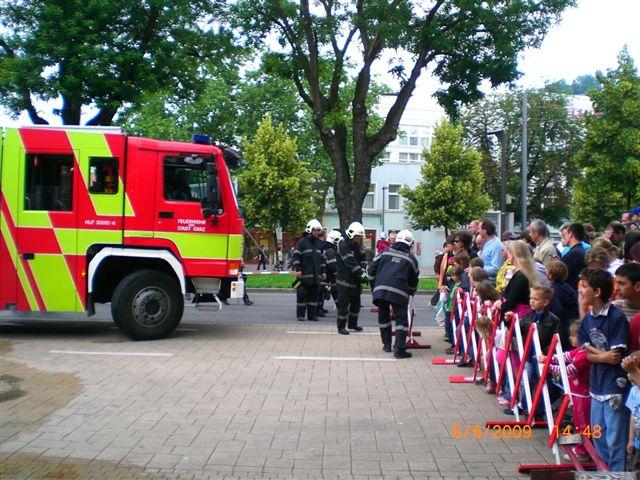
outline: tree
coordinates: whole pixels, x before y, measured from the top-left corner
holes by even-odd
[[[0,102],[15,115],[26,110],[34,124],[48,124],[47,120],[35,109],[34,100],[61,100],[62,108],[53,111],[66,124],[80,125],[83,107],[94,107],[98,111],[86,124],[91,125],[109,125],[123,104],[136,102],[146,93],[166,89],[192,92],[202,87],[202,79],[198,69],[204,61],[211,60],[224,64],[232,57],[235,50],[231,35],[217,24],[212,17],[216,12],[216,3],[205,0],[158,0],[151,2],[127,0],[16,0],[0,2]]]
[[[527,89],[528,122],[527,127],[528,168],[527,174],[529,207],[528,212],[531,218],[540,218],[552,225],[558,225],[569,216],[570,195],[576,173],[573,157],[582,144],[583,134],[583,120],[568,113],[570,98],[566,95],[552,93],[545,89]],[[486,133],[498,126],[504,126],[507,157],[507,194],[516,199],[511,205],[507,205],[507,211],[519,212],[521,200],[521,154],[522,150],[521,119],[521,93],[512,92],[506,94],[493,96],[476,103],[466,110],[461,118],[467,140],[483,152],[482,168],[485,173],[484,191],[490,195],[496,207],[500,205],[501,165],[500,144],[491,141]]]
[[[296,142],[285,131],[282,125],[274,125],[271,119],[268,115],[260,124],[253,139],[243,142],[243,153],[246,164],[239,174],[239,198],[245,209],[245,217],[250,224],[259,224],[264,231],[273,231],[277,246],[276,228],[280,227],[284,231],[299,231],[314,214],[315,210],[312,188],[313,176],[308,169],[308,163],[298,160]]]
[[[583,146],[574,158],[581,171],[579,178],[576,182],[574,194],[574,212],[576,219],[593,223],[596,228],[604,228],[610,220],[618,217],[623,210],[627,210],[640,203],[640,77],[631,57],[625,47],[619,55],[617,68],[608,71],[606,75],[598,71],[597,78],[603,88],[599,90],[593,89],[589,92],[596,114],[586,117],[586,138]]]
[[[475,218],[482,218],[490,207],[491,202],[487,194],[482,192],[484,178],[481,166],[481,153],[465,145],[463,139],[463,130],[461,126],[455,126],[445,121],[435,128],[433,141],[429,149],[424,152],[425,162],[421,170],[422,180],[415,189],[402,189],[402,194],[405,198],[407,210],[411,218],[414,228],[425,230],[442,225],[448,230],[469,222]]]
[[[524,48],[539,45],[550,25],[573,0],[552,0],[541,2],[522,0],[497,0],[493,2],[470,2],[466,0],[435,0],[430,2],[374,0],[321,0],[313,5],[307,0],[239,0],[229,5],[229,15],[236,24],[262,44],[266,35],[275,34],[281,48],[272,48],[272,58],[282,75],[293,79],[299,95],[312,112],[312,119],[335,170],[334,194],[342,228],[349,222],[362,219],[362,204],[369,190],[372,162],[396,136],[400,120],[421,73],[428,69],[446,86],[436,95],[451,114],[462,104],[481,98],[480,83],[486,79],[494,86],[510,81],[517,77],[517,56]],[[371,110],[366,107],[372,84],[374,63],[389,60],[391,72],[398,78],[400,87],[393,105],[379,128],[370,131]],[[355,70],[355,88],[350,90],[343,88]],[[401,52],[407,52],[411,58],[409,68],[405,68]],[[353,169],[348,162],[348,143],[353,150]]]

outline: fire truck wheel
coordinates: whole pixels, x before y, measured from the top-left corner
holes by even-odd
[[[112,315],[117,326],[127,335],[136,340],[150,340],[164,337],[171,333],[180,322],[184,308],[184,300],[177,282],[171,277],[164,273],[154,270],[142,270],[133,273],[124,278],[115,289],[112,300]]]

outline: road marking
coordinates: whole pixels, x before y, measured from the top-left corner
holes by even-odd
[[[289,334],[293,334],[316,335],[339,335],[339,333],[337,332],[332,332],[310,331],[288,331],[285,333]],[[353,332],[353,334],[357,336],[360,335],[374,335],[379,336],[380,334],[378,331],[377,333],[371,332]]]
[[[140,356],[163,357],[170,357],[174,355],[173,353],[154,353],[132,352],[114,352],[92,351],[72,351],[56,350],[52,350],[48,353],[59,354],[86,355],[99,355],[122,356]]]
[[[398,359],[380,358],[354,357],[338,357],[316,356],[275,356],[274,359],[279,360],[298,360],[327,361],[348,361],[371,362],[396,362]]]

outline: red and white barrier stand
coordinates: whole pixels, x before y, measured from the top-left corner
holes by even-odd
[[[454,333],[454,358],[435,357],[431,360],[433,365],[453,365],[458,363],[457,353],[459,349],[459,343],[461,339],[461,327],[464,328],[464,310],[460,290],[456,290],[455,294],[452,311],[451,309],[449,320],[453,326],[452,330]],[[460,320],[459,324],[456,323],[455,314],[456,308],[458,311]]]
[[[466,310],[470,319],[470,325],[466,337],[466,345],[470,345],[470,349],[473,353],[474,363],[472,376],[456,375],[449,376],[449,383],[474,383],[477,379],[480,362],[479,347],[475,331],[475,325],[479,312],[481,312],[481,307],[478,299],[474,297],[473,304],[471,299],[472,295],[466,295]],[[465,353],[462,360],[464,363],[468,362],[470,357],[469,353],[469,349],[465,348]]]
[[[565,364],[563,353],[559,339],[559,335],[555,334],[545,362],[543,372],[548,374],[547,367],[551,364],[554,352],[559,365],[564,394],[560,408],[555,418],[549,416],[549,429],[548,446],[553,452],[555,459],[555,465],[540,464],[528,465],[522,465],[518,468],[520,473],[526,473],[548,471],[583,471],[597,468],[601,471],[608,472],[608,467],[599,456],[593,444],[588,436],[581,434],[585,432],[570,434],[567,427],[563,427],[563,420],[568,406],[573,403],[573,398]],[[576,456],[572,448],[577,445],[582,445],[593,461],[586,463],[581,463]],[[565,452],[570,459],[570,463],[560,463],[559,446]]]
[[[411,349],[430,349],[432,345],[426,344],[423,345],[416,341],[414,337],[419,336],[420,332],[414,332],[413,329],[415,317],[414,298],[413,294],[410,298],[408,308],[408,319],[409,327],[407,335],[406,344],[406,348]]]

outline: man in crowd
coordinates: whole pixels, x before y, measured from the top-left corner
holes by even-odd
[[[361,305],[360,297],[363,283],[367,281],[365,256],[362,247],[362,241],[365,235],[364,226],[358,222],[352,222],[346,230],[346,238],[339,242],[338,247],[336,288],[337,292],[337,324],[338,332],[343,335],[348,335],[347,325],[350,330],[358,332],[363,330],[358,324],[358,318]]]
[[[604,233],[604,238],[606,238],[615,246],[621,251],[624,242],[624,238],[627,232],[626,226],[620,222],[616,221],[612,221],[608,226]]]
[[[469,232],[473,238],[473,242],[471,247],[471,251],[477,255],[478,255],[481,249],[476,243],[475,239],[479,235],[480,231],[481,221],[479,220],[474,220],[470,223]]]
[[[304,236],[298,241],[296,248],[293,254],[293,267],[296,272],[296,278],[301,282],[297,289],[297,307],[296,312],[298,321],[304,321],[306,312],[308,320],[313,321],[317,321],[318,296],[321,282],[325,276],[325,265],[322,250],[323,245],[319,237],[322,227],[318,220],[314,219],[308,222],[306,228]]]
[[[496,225],[490,220],[486,219],[481,222],[480,233],[484,243],[480,256],[484,262],[484,270],[488,273],[490,281],[495,282],[496,275],[503,263],[502,252],[502,244],[496,236]]]
[[[550,233],[549,229],[544,221],[536,219],[529,223],[529,236],[536,246],[534,254],[534,260],[546,266],[550,261],[558,258],[558,254],[550,239]]]
[[[406,337],[409,326],[408,321],[408,305],[410,296],[414,294],[417,288],[419,277],[418,261],[411,251],[413,243],[413,234],[408,230],[401,230],[394,245],[375,257],[368,271],[369,278],[373,292],[373,303],[379,308],[378,319],[384,352],[391,352],[392,333],[391,316],[391,308],[395,314],[396,328],[396,337],[394,353],[394,357],[399,359],[412,357],[411,353],[406,351]]]
[[[585,235],[585,230],[583,224],[579,223],[571,223],[566,229],[562,231],[564,242],[569,248],[562,258],[563,263],[567,266],[568,272],[566,283],[570,285],[573,289],[577,291],[580,272],[586,267],[585,255],[586,251],[582,243]]]
[[[392,231],[389,232],[388,239],[389,246],[393,245],[394,244],[396,240],[397,232],[392,230]]]

